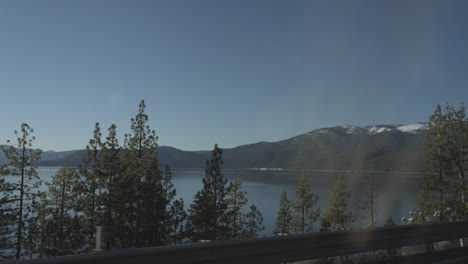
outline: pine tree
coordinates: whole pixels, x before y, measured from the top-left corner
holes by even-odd
[[[116,181],[114,191],[116,198],[115,204],[116,208],[116,214],[114,223],[116,228],[116,232],[119,234],[118,239],[121,243],[116,247],[126,248],[135,247],[136,245],[138,209],[140,208],[141,202],[141,170],[142,166],[140,158],[138,160],[136,149],[129,142],[129,135],[125,135],[124,147],[122,149],[121,164],[122,173]]]
[[[125,247],[137,246],[141,247],[162,245],[166,243],[170,240],[169,219],[169,215],[168,211],[175,193],[171,181],[170,177],[162,175],[157,154],[157,139],[156,132],[149,127],[148,122],[148,117],[145,112],[145,104],[143,99],[140,104],[138,113],[135,117],[131,119],[131,125],[132,133],[126,135],[123,149],[122,166],[123,177],[120,184],[120,190],[121,204],[125,205],[125,209],[123,212],[125,215],[124,228],[122,228],[121,237]]]
[[[117,202],[118,197],[117,182],[121,178],[120,149],[117,138],[116,125],[112,124],[108,130],[108,135],[105,142],[102,145],[102,149],[100,158],[98,162],[98,166],[100,171],[100,175],[99,184],[102,188],[98,196],[98,204],[100,205],[102,213],[101,216],[100,223],[104,228],[106,235],[104,238],[104,247],[110,249],[118,247],[118,243],[116,240],[119,234],[118,224],[114,221],[116,216],[121,208],[117,208],[118,200]]]
[[[1,197],[0,198],[0,249],[2,249],[6,252],[1,252],[0,254],[4,254],[7,253],[6,255],[0,255],[0,257],[6,258],[10,257],[8,255],[8,250],[13,248],[12,227],[14,223],[15,218],[13,212],[12,205],[8,196],[6,195],[9,191],[11,185],[5,181],[4,177],[6,177],[6,173],[0,173],[0,190]],[[0,166],[0,170],[2,169]]]
[[[41,183],[36,170],[35,161],[39,160],[41,155],[41,150],[32,150],[32,144],[35,139],[31,134],[35,131],[28,125],[24,122],[21,126],[21,131],[14,131],[17,136],[17,140],[15,144],[8,140],[7,143],[11,144],[10,147],[1,147],[9,163],[3,165],[1,171],[2,175],[7,176],[11,176],[16,180],[9,183],[3,182],[3,203],[7,211],[3,211],[4,213],[8,212],[9,215],[4,214],[3,216],[10,220],[15,229],[15,239],[13,242],[15,259],[19,260],[22,254],[22,247],[24,242],[25,230],[25,226],[31,216],[30,213],[32,203],[36,200],[37,194],[37,189]]]
[[[280,207],[278,213],[275,224],[275,229],[273,233],[278,235],[282,235],[291,233],[291,221],[293,218],[291,210],[292,204],[290,200],[288,200],[286,191],[283,191],[281,195],[280,203]]]
[[[80,253],[86,244],[86,238],[83,234],[83,228],[75,223],[77,214],[76,207],[78,200],[78,191],[77,186],[79,182],[79,175],[75,169],[63,167],[54,174],[50,183],[46,183],[48,190],[41,196],[41,200],[35,204],[35,219],[28,224],[31,251],[30,254],[37,253],[43,257],[66,255]],[[76,236],[77,233],[81,233],[81,236]]]
[[[415,216],[415,220],[422,223],[428,221],[448,221],[448,216],[445,209],[450,202],[448,201],[449,197],[450,182],[451,180],[447,173],[451,166],[448,151],[448,124],[440,105],[438,105],[434,113],[429,119],[429,128],[426,137],[426,152],[425,150],[426,159],[431,169],[431,173],[425,177],[425,182],[423,186],[417,202],[417,211],[424,212],[424,215]],[[438,217],[434,219],[434,215],[438,213]],[[431,204],[426,203],[431,199]]]
[[[176,195],[176,190],[173,183],[172,182],[172,171],[169,165],[166,165],[165,167],[163,179],[163,183],[162,181],[163,186],[164,198],[166,202],[166,204],[168,204],[173,200]]]
[[[167,234],[162,231],[163,228],[167,205],[165,198],[164,189],[162,181],[162,173],[159,166],[156,150],[157,145],[154,130],[150,136],[150,138],[143,147],[144,153],[142,163],[144,167],[140,188],[141,200],[138,210],[137,227],[141,230],[139,235],[136,237],[142,237],[144,240],[136,244],[140,246],[158,246],[163,245],[167,238]]]
[[[426,222],[463,220],[467,219],[468,215],[466,196],[466,189],[465,174],[468,167],[468,119],[465,115],[465,109],[463,105],[457,110],[447,104],[444,110],[439,104],[429,119],[429,127],[426,138],[426,159],[431,170],[431,173],[426,175],[424,184],[422,185],[415,209],[411,212],[411,216],[409,220],[415,223],[426,223]]]
[[[293,209],[292,232],[296,233],[300,233],[311,232],[313,229],[313,224],[319,219],[320,215],[320,208],[316,208],[317,203],[319,199],[310,189],[310,182],[308,177],[302,172],[299,177],[298,184],[296,190],[296,201],[293,205]]]
[[[171,222],[172,227],[171,228],[172,233],[171,234],[171,242],[174,244],[182,244],[183,241],[186,236],[185,224],[188,216],[184,208],[184,201],[180,198],[179,200],[175,200],[172,205],[170,210]]]
[[[448,130],[447,129],[448,147],[448,156],[452,166],[447,172],[452,181],[451,191],[454,195],[453,200],[453,212],[454,210],[453,220],[468,220],[468,212],[467,189],[465,175],[468,170],[468,118],[465,112],[465,107],[462,102],[460,107],[456,109],[447,104],[445,108],[445,118],[447,122]]]
[[[236,239],[240,237],[243,229],[244,217],[242,210],[243,207],[248,201],[246,197],[246,192],[242,191],[242,181],[240,177],[241,176],[237,176],[234,181],[229,185],[228,192],[226,200],[228,208],[227,211],[227,224],[230,230],[229,238]]]
[[[172,181],[172,172],[169,165],[166,165],[164,171],[162,180],[163,190],[163,202],[165,209],[161,218],[161,232],[165,234],[165,243],[174,243],[172,234],[176,233],[178,231],[173,229],[173,227],[178,226],[173,223],[174,218],[172,212],[178,212],[179,219],[183,219],[183,223],[186,219],[186,214],[183,208],[183,200],[182,199],[174,201],[176,194],[176,190]],[[174,206],[179,206],[176,210],[172,210]],[[185,218],[181,216],[185,213]],[[178,233],[182,236],[183,232]],[[175,201],[180,201],[176,204]],[[182,203],[180,206],[178,203]]]
[[[131,121],[132,134],[127,134],[124,146],[126,157],[127,177],[129,177],[130,188],[134,193],[129,196],[132,207],[130,218],[130,240],[134,246],[145,246],[149,244],[153,244],[156,235],[155,210],[154,204],[157,198],[156,192],[161,191],[160,180],[160,173],[158,165],[153,162],[150,164],[147,157],[155,156],[155,149],[157,145],[155,131],[150,129],[147,124],[148,118],[145,112],[145,103],[141,101],[139,107],[138,114]],[[157,171],[148,174],[150,166]]]
[[[188,227],[190,231],[190,235],[193,241],[204,240],[217,240],[226,239],[230,231],[227,224],[227,207],[226,195],[228,191],[227,181],[221,172],[222,160],[222,151],[216,144],[212,153],[212,158],[206,162],[205,176],[203,179],[203,189],[195,194],[193,202],[190,206],[189,213],[190,211]]]
[[[142,203],[141,204],[138,212],[139,214],[141,234],[140,234],[144,239],[140,245],[143,246],[161,246],[169,240],[169,233],[165,232],[167,221],[167,204],[165,200],[164,188],[162,182],[162,176],[155,156],[149,163],[150,167],[145,173],[141,186]]]
[[[263,217],[261,213],[254,204],[249,207],[250,211],[249,212],[245,214],[244,221],[243,226],[244,224],[244,228],[242,231],[241,237],[244,238],[254,238],[258,237],[260,232],[262,232],[265,228],[263,225]]]
[[[349,229],[352,225],[352,223],[356,220],[356,216],[353,213],[349,207],[348,202],[351,196],[350,190],[346,182],[341,175],[334,183],[331,190],[326,211],[323,217],[323,221],[328,221],[331,225],[331,231],[344,230]]]
[[[102,188],[101,183],[101,174],[99,166],[100,157],[103,144],[101,139],[102,135],[100,131],[100,124],[96,122],[92,140],[90,138],[89,143],[86,147],[87,154],[78,168],[81,176],[81,180],[78,187],[80,195],[76,210],[83,212],[83,223],[85,231],[87,235],[90,246],[94,243],[94,238],[95,228],[101,217],[98,211],[99,206],[98,197],[98,191]]]
[[[439,200],[438,197],[425,186],[423,186],[420,190],[417,197],[416,202],[416,208],[410,212],[410,216],[408,219],[409,222],[416,224],[423,224],[427,223],[436,222],[440,220],[438,213],[437,213],[440,208]],[[448,218],[451,212],[446,210],[446,208],[442,208],[443,212],[444,218]]]
[[[24,256],[29,256],[30,259],[32,259],[34,255],[38,253],[38,246],[40,243],[39,236],[40,238],[40,230],[38,220],[37,204],[36,200],[32,201],[30,212],[31,217],[29,217],[25,226],[25,231],[26,229],[23,245],[24,250],[23,253]],[[35,199],[39,200],[42,193],[41,193]]]

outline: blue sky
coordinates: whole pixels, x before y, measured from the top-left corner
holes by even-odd
[[[340,125],[404,124],[427,120],[437,105],[447,101],[451,104],[468,103],[468,1],[315,1],[198,0],[194,1],[89,1],[40,1],[2,0],[0,4],[0,142],[13,138],[13,131],[24,121],[35,129],[36,145],[45,150],[66,150],[83,148],[91,137],[94,123],[99,121],[105,129],[115,122],[120,136],[129,131],[129,119],[135,115],[140,100],[145,99],[151,126],[160,135],[159,143],[187,150],[211,149],[214,143],[229,147],[261,141],[277,141],[321,127]]]

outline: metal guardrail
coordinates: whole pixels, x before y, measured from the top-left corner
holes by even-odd
[[[126,249],[88,254],[57,257],[33,260],[21,261],[16,263],[31,264],[35,263],[39,264],[86,263],[93,264],[116,263],[166,263],[170,264],[181,263],[280,263],[352,254],[382,249],[389,249],[418,244],[423,244],[446,240],[450,240],[468,237],[468,222],[454,222],[448,223],[386,227],[362,230],[312,233],[300,235],[294,235],[253,239],[222,241],[150,248],[142,248]]]

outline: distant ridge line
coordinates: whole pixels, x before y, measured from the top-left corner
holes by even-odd
[[[366,172],[368,161],[372,159],[376,171],[382,172],[417,173],[428,171],[424,158],[425,135],[428,127],[426,123],[418,122],[413,124],[401,125],[347,126],[339,126],[316,129],[291,138],[274,142],[261,142],[223,149],[224,169],[279,168],[283,170],[331,171],[340,172]],[[160,146],[158,150],[161,164],[167,164],[174,168],[204,168],[206,160],[210,158],[210,150],[186,151],[168,146]],[[42,159],[37,164],[41,166],[67,166],[74,167],[78,165],[86,155],[86,149],[57,152],[53,151],[43,152]],[[5,156],[0,152],[0,163],[5,163]]]

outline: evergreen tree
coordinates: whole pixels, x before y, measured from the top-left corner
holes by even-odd
[[[137,225],[138,211],[141,205],[141,175],[143,174],[141,171],[142,166],[141,161],[137,156],[136,148],[129,141],[129,135],[125,135],[124,145],[121,159],[122,173],[116,183],[115,189],[116,199],[116,210],[115,224],[119,235],[120,247],[124,248],[135,247],[136,245],[136,238],[138,229]]]
[[[102,143],[99,122],[95,126],[94,136],[87,147],[87,157],[80,166],[80,172],[83,179],[80,184],[80,202],[76,209],[83,212],[83,216],[76,219],[75,224],[79,224],[82,220],[91,243],[95,243],[93,238],[95,226],[102,225],[105,234],[104,239],[104,248],[121,248],[155,246],[162,245],[170,240],[171,227],[170,216],[171,203],[175,195],[175,190],[171,182],[171,175],[170,168],[166,167],[165,174],[161,172],[157,155],[157,137],[155,131],[148,126],[148,117],[145,112],[145,105],[142,99],[137,115],[131,119],[131,133],[125,135],[123,148],[120,148],[116,135],[116,125],[111,125],[106,141]]]
[[[13,213],[13,209],[11,209],[12,205],[9,198],[5,195],[7,194],[10,188],[10,184],[5,181],[4,177],[7,176],[0,172],[0,194],[2,195],[0,198],[0,249],[4,249],[1,253],[0,257],[7,258],[9,257],[8,250],[13,249],[12,227],[14,223],[15,218]],[[2,169],[0,166],[0,170]]]
[[[45,183],[48,187],[47,193],[42,194],[40,201],[35,204],[35,219],[28,224],[30,242],[31,254],[37,253],[42,257],[65,255],[80,253],[86,244],[86,238],[83,232],[83,228],[76,223],[77,219],[76,203],[78,202],[77,186],[79,181],[79,176],[75,169],[63,167],[54,174],[50,183]]]
[[[167,239],[168,234],[164,232],[164,226],[167,222],[165,220],[167,204],[165,200],[165,196],[163,184],[162,173],[159,166],[156,150],[156,140],[152,142],[148,142],[147,149],[145,149],[147,152],[144,158],[143,162],[146,166],[141,183],[141,196],[142,202],[138,211],[139,224],[137,226],[142,231],[138,237],[142,237],[145,239],[139,244],[142,246],[159,246],[164,244]]]
[[[124,177],[121,183],[121,196],[124,201],[125,208],[124,212],[126,218],[124,222],[126,226],[122,231],[123,236],[121,240],[125,242],[125,247],[137,246],[141,247],[162,245],[170,240],[169,236],[170,232],[168,223],[170,218],[168,211],[175,193],[169,178],[163,175],[160,169],[159,162],[157,155],[157,137],[155,131],[151,129],[148,124],[148,117],[145,113],[145,105],[143,99],[140,104],[138,113],[135,117],[131,119],[131,125],[132,133],[126,135],[124,145],[124,153],[122,161],[122,166]]]
[[[174,198],[176,194],[176,188],[175,190],[174,185],[172,182],[172,173],[171,169],[169,165],[166,165],[165,167],[163,179],[163,185],[164,195],[166,202],[167,203],[171,202]]]
[[[313,224],[319,219],[320,215],[320,208],[316,208],[317,203],[319,199],[310,189],[310,182],[308,177],[302,172],[299,177],[298,184],[296,190],[296,201],[293,205],[293,211],[294,211],[292,223],[292,232],[299,233],[311,232],[313,229]]]
[[[172,226],[171,231],[172,231],[171,236],[171,242],[174,244],[182,244],[183,241],[186,236],[185,223],[187,219],[188,216],[184,208],[184,201],[181,199],[174,201],[170,211],[171,221]]]
[[[449,192],[451,180],[447,173],[451,166],[448,151],[448,124],[440,105],[438,105],[434,113],[429,119],[429,128],[426,137],[426,149],[425,153],[426,159],[431,169],[431,173],[425,177],[425,182],[423,186],[417,202],[417,210],[421,213],[414,218],[416,222],[422,223],[428,221],[447,221],[449,216],[445,212],[445,208],[448,206],[450,197]],[[438,217],[434,219],[434,215],[438,213]],[[426,202],[430,200],[430,205]]]
[[[99,165],[101,151],[103,144],[101,139],[102,135],[100,131],[100,124],[96,122],[92,140],[90,138],[89,143],[86,147],[87,154],[78,168],[81,176],[81,180],[78,187],[80,195],[76,210],[83,212],[83,224],[91,248],[94,241],[95,228],[101,217],[98,211],[99,206],[98,197],[98,191],[102,188],[101,183],[101,173]]]
[[[3,194],[1,195],[3,207],[3,218],[6,218],[11,223],[11,227],[15,227],[14,234],[15,238],[11,244],[14,248],[14,255],[17,260],[21,258],[25,234],[25,226],[29,219],[32,203],[36,200],[37,194],[36,190],[40,186],[41,182],[37,174],[35,162],[40,159],[41,153],[40,149],[32,150],[32,144],[36,137],[32,136],[33,130],[29,125],[22,123],[20,132],[14,131],[17,136],[17,140],[15,144],[8,140],[7,143],[12,144],[8,147],[1,147],[8,161],[9,162],[1,167],[1,174],[5,176],[11,176],[14,180],[8,183],[4,182],[2,184]],[[2,226],[3,232],[7,232],[5,226]]]
[[[47,192],[42,192],[37,195],[36,200],[32,202],[30,214],[31,214],[25,227],[27,231],[23,245],[24,245],[24,256],[29,256],[32,260],[33,256],[44,257],[45,248],[50,248],[50,245],[46,244],[52,240],[46,240],[50,237],[55,236],[54,229],[56,226],[55,224],[52,226],[53,221],[46,220],[51,228],[46,228],[46,222],[45,218],[47,216],[44,212],[44,206],[47,206],[46,200]]]
[[[444,110],[439,104],[429,119],[429,127],[426,138],[426,159],[431,169],[431,173],[426,175],[424,184],[422,185],[415,209],[411,213],[409,220],[415,223],[426,223],[426,222],[463,220],[467,219],[468,215],[466,196],[466,189],[465,174],[468,167],[468,120],[465,114],[465,109],[463,103],[459,109],[455,109],[447,104]]]
[[[179,219],[183,219],[181,226],[186,219],[186,214],[183,208],[183,199],[173,201],[176,195],[176,190],[172,181],[172,172],[168,164],[167,166],[166,164],[162,181],[163,189],[163,202],[166,207],[161,218],[161,232],[165,234],[165,238],[166,242],[174,242],[172,234],[179,233],[181,237],[184,233],[176,230],[172,229],[177,226],[172,222],[175,220],[172,213],[177,211]],[[178,206],[180,208],[173,209],[174,206]],[[179,201],[178,204],[174,202]],[[183,214],[185,214],[185,218],[184,219]]]
[[[203,189],[197,192],[191,205],[189,211],[190,213],[188,226],[190,230],[190,235],[193,241],[204,240],[219,240],[227,238],[230,230],[227,224],[227,206],[226,195],[228,191],[227,181],[221,172],[222,160],[222,151],[216,144],[212,153],[212,158],[206,162],[205,175],[203,179]]]
[[[356,216],[353,213],[349,207],[348,202],[351,195],[350,190],[346,182],[341,175],[334,183],[331,190],[326,211],[323,216],[323,220],[329,222],[331,225],[331,231],[344,230],[349,229],[354,221],[356,220]]]
[[[157,137],[154,130],[151,130],[147,124],[148,118],[145,112],[145,106],[144,101],[141,101],[137,115],[131,119],[131,124],[132,134],[127,134],[124,146],[125,150],[126,173],[129,178],[130,188],[133,192],[129,197],[132,210],[130,212],[130,241],[132,241],[132,246],[144,246],[155,243],[157,232],[156,228],[158,224],[155,220],[157,207],[155,205],[157,198],[157,192],[162,190],[160,173],[158,163],[151,159],[156,158]],[[155,170],[150,172],[150,167]]]
[[[426,187],[424,186],[420,190],[417,197],[416,202],[416,209],[410,211],[410,216],[408,219],[409,222],[416,224],[423,224],[428,223],[435,222],[439,221],[438,211],[440,208],[439,200],[437,196]],[[449,217],[452,212],[448,211],[447,208],[443,208],[443,214],[445,218],[449,219]]]
[[[281,235],[288,234],[291,232],[291,221],[293,218],[291,210],[292,204],[290,200],[288,200],[286,191],[283,191],[281,195],[280,203],[280,207],[278,213],[275,224],[275,229],[272,233]]]
[[[260,232],[262,232],[265,228],[263,225],[263,216],[254,204],[249,207],[250,211],[246,214],[245,213],[244,222],[244,228],[242,231],[241,237],[244,238],[254,238],[258,237]]]
[[[38,245],[40,242],[39,238],[40,230],[38,223],[37,210],[36,212],[37,204],[37,200],[33,200],[31,205],[30,212],[31,216],[28,219],[25,225],[25,231],[26,229],[23,245],[23,250],[24,248],[23,255],[25,256],[29,256],[30,259],[32,259],[34,255],[38,253]],[[36,199],[39,200],[42,193],[39,193]]]
[[[447,104],[445,110],[445,118],[447,121],[448,131],[447,129],[448,139],[448,156],[452,166],[447,172],[452,181],[451,191],[454,195],[453,198],[453,212],[454,210],[453,220],[468,220],[468,214],[467,188],[466,184],[465,175],[468,170],[468,118],[465,112],[465,107],[462,102],[460,107],[456,109]]]
[[[244,217],[242,210],[243,207],[248,201],[246,197],[246,192],[242,191],[242,181],[240,177],[241,176],[237,176],[234,181],[234,182],[229,185],[229,189],[226,200],[228,208],[227,211],[227,224],[230,230],[229,238],[236,239],[240,237],[243,229]]]
[[[120,150],[119,144],[117,138],[116,125],[112,124],[108,130],[108,135],[105,142],[102,145],[101,155],[98,164],[100,174],[99,185],[103,187],[98,197],[98,204],[100,205],[101,215],[100,223],[104,228],[106,235],[104,239],[104,247],[110,249],[120,247],[116,239],[119,235],[119,226],[115,219],[121,208],[117,208],[118,201],[117,201],[119,193],[117,189],[118,186],[117,181],[119,181],[121,177]]]
[[[141,246],[159,246],[164,244],[168,239],[169,234],[164,232],[167,223],[166,212],[167,205],[165,202],[164,189],[162,183],[162,176],[155,156],[149,164],[150,166],[146,172],[141,185],[142,204],[140,205],[139,214],[141,234],[145,240],[142,242]]]

